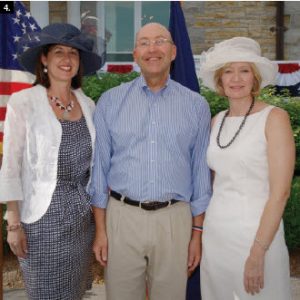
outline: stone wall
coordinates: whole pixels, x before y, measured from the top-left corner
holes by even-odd
[[[285,23],[286,28],[287,26],[287,30],[285,33],[285,37],[286,59],[291,60],[296,60],[300,61],[300,2],[298,1],[293,2],[291,1],[286,1],[285,4],[285,14],[289,15],[289,21]]]
[[[236,36],[243,36],[250,37],[258,41],[261,46],[263,55],[270,59],[274,60],[276,56],[276,33],[270,29],[276,27],[276,1],[205,1],[201,2],[187,1],[183,1],[182,4],[194,54],[201,54],[201,52],[206,50],[216,42]],[[285,60],[293,60],[300,59],[300,2],[285,2],[285,13],[284,18],[285,26],[290,29],[285,32]]]
[[[56,23],[67,22],[67,1],[48,1],[49,3],[49,22],[52,23]],[[23,3],[27,10],[30,10],[30,1],[23,1]]]
[[[50,10],[49,21],[51,23],[56,23],[67,22],[67,2],[65,1],[49,1],[49,12]]]

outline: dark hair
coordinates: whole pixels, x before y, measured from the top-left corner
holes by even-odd
[[[47,56],[52,47],[53,47],[57,44],[50,44],[43,47],[42,48],[40,52],[39,58],[36,64],[35,71],[36,79],[33,85],[35,85],[40,84],[46,88],[49,88],[51,84],[48,75],[48,73],[45,73],[44,70],[45,66],[43,65],[41,61],[41,57],[42,55]],[[77,74],[72,78],[71,85],[73,89],[75,89],[80,88],[82,84],[83,68],[80,58],[79,63],[79,68]],[[80,52],[78,49],[79,53],[79,58],[80,56]]]

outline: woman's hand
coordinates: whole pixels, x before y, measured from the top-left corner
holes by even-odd
[[[21,228],[17,228],[19,229],[8,231],[7,237],[7,241],[9,245],[12,252],[17,256],[21,258],[26,258],[28,249],[27,246],[27,240],[26,235],[23,229]]]
[[[265,250],[263,249],[258,245],[254,244],[252,248],[251,249],[250,254],[246,261],[245,265],[244,274],[244,285],[246,292],[251,294],[254,295],[254,294],[259,293],[264,286],[264,268]]]
[[[17,256],[22,258],[26,258],[28,249],[27,246],[27,240],[26,235],[22,227],[20,220],[20,216],[19,212],[18,201],[11,201],[7,202],[7,220],[8,224],[7,229],[7,241],[10,247],[12,252]]]

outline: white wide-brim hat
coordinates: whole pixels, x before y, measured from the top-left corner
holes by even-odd
[[[204,85],[213,90],[216,91],[216,86],[214,80],[215,71],[221,68],[228,63],[237,62],[245,62],[254,63],[258,70],[262,78],[261,88],[275,83],[275,80],[278,69],[277,63],[273,62],[266,58],[261,56],[261,52],[260,45],[253,39],[245,37],[235,37],[216,44],[204,54],[204,61],[200,68],[200,77]]]

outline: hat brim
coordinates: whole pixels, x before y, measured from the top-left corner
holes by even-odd
[[[82,49],[76,45],[76,47],[70,43],[66,44],[58,43],[60,44],[73,47],[79,50],[80,54],[80,58],[83,68],[83,75],[88,75],[94,73],[101,68],[103,64],[102,61],[102,57],[93,52]],[[18,57],[18,61],[25,70],[35,74],[36,65],[40,57],[42,49],[44,46],[57,43],[45,43],[40,46],[35,48],[31,48],[24,52]]]
[[[252,55],[245,55],[239,52],[233,52],[229,55],[221,57],[217,60],[209,60],[203,63],[200,69],[200,77],[202,80],[202,84],[213,90],[217,92],[216,87],[214,80],[214,76],[216,71],[224,66],[228,63],[239,62],[246,62],[255,64],[261,76],[262,80],[260,88],[262,88],[266,86],[275,84],[276,75],[278,71],[278,65],[275,63],[264,57]]]

